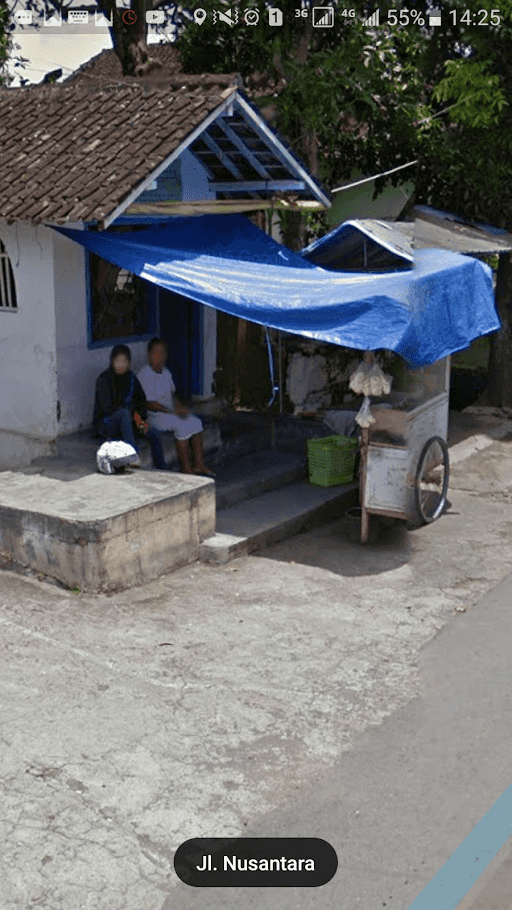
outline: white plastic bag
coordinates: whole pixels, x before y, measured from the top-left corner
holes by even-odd
[[[370,407],[370,400],[366,395],[363,402],[363,403],[358,413],[355,418],[358,425],[363,428],[367,428],[376,422],[376,421],[371,412]]]
[[[363,385],[368,373],[370,365],[364,362],[360,362],[355,371],[350,377],[349,388],[357,394],[363,394]]]
[[[131,464],[138,461],[138,455],[134,448],[129,444],[122,441],[106,441],[98,450],[96,454],[96,459],[98,470],[104,474],[114,474],[127,465]]]
[[[380,396],[389,394],[392,382],[392,377],[384,373],[377,362],[369,363],[363,362],[358,365],[356,370],[351,376],[349,384],[350,388],[357,394],[363,394],[366,396]]]

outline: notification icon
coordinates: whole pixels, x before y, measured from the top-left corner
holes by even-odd
[[[14,13],[14,18],[17,24],[22,25],[31,25],[33,20],[33,16],[31,11],[27,10],[19,10]]]
[[[283,13],[281,9],[275,8],[271,8],[268,10],[269,24],[271,26],[283,26]]]
[[[165,19],[165,14],[163,10],[147,10],[146,13],[146,23],[154,25],[160,25],[164,23]]]

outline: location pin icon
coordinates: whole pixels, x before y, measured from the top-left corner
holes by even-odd
[[[207,12],[203,9],[201,8],[194,11],[194,19],[197,25],[202,25],[206,18],[207,14]]]

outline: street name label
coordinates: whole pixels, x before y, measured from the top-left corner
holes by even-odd
[[[317,838],[194,838],[183,843],[175,853],[174,866],[177,875],[186,884],[197,887],[317,887],[325,884],[333,878],[337,870],[338,862],[336,851],[327,841]]]

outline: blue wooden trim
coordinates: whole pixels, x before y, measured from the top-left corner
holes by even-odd
[[[255,181],[244,180],[236,182],[222,181],[212,181],[209,185],[210,189],[216,192],[245,192],[268,191],[300,191],[306,189],[305,182],[290,178],[286,180],[253,180]]]
[[[242,152],[246,159],[260,176],[265,179],[270,179],[270,173],[261,163],[255,155],[238,135],[226,122],[224,118],[219,117],[215,124],[222,129],[228,139]]]
[[[87,346],[90,350],[94,345],[92,339],[92,304],[91,281],[91,275],[90,254],[84,247],[85,265],[85,277],[86,299],[87,332]]]
[[[249,98],[242,92],[238,92],[235,102],[235,106],[246,122],[258,135],[267,146],[271,147],[272,153],[289,172],[297,168],[301,177],[306,177],[312,193],[323,205],[331,206],[332,194],[324,188],[318,179],[311,175],[307,166],[296,153],[280,133],[264,121],[259,110]],[[291,163],[288,156],[292,159]]]
[[[195,301],[192,305],[192,361],[190,365],[191,387],[191,394],[199,395],[203,393],[203,329],[204,324],[203,315],[203,306]]]
[[[136,226],[139,224],[148,224],[153,225],[162,223],[162,225],[172,220],[173,216],[168,216],[144,214],[137,215],[120,215],[111,226],[112,227],[119,225],[131,225]]]

